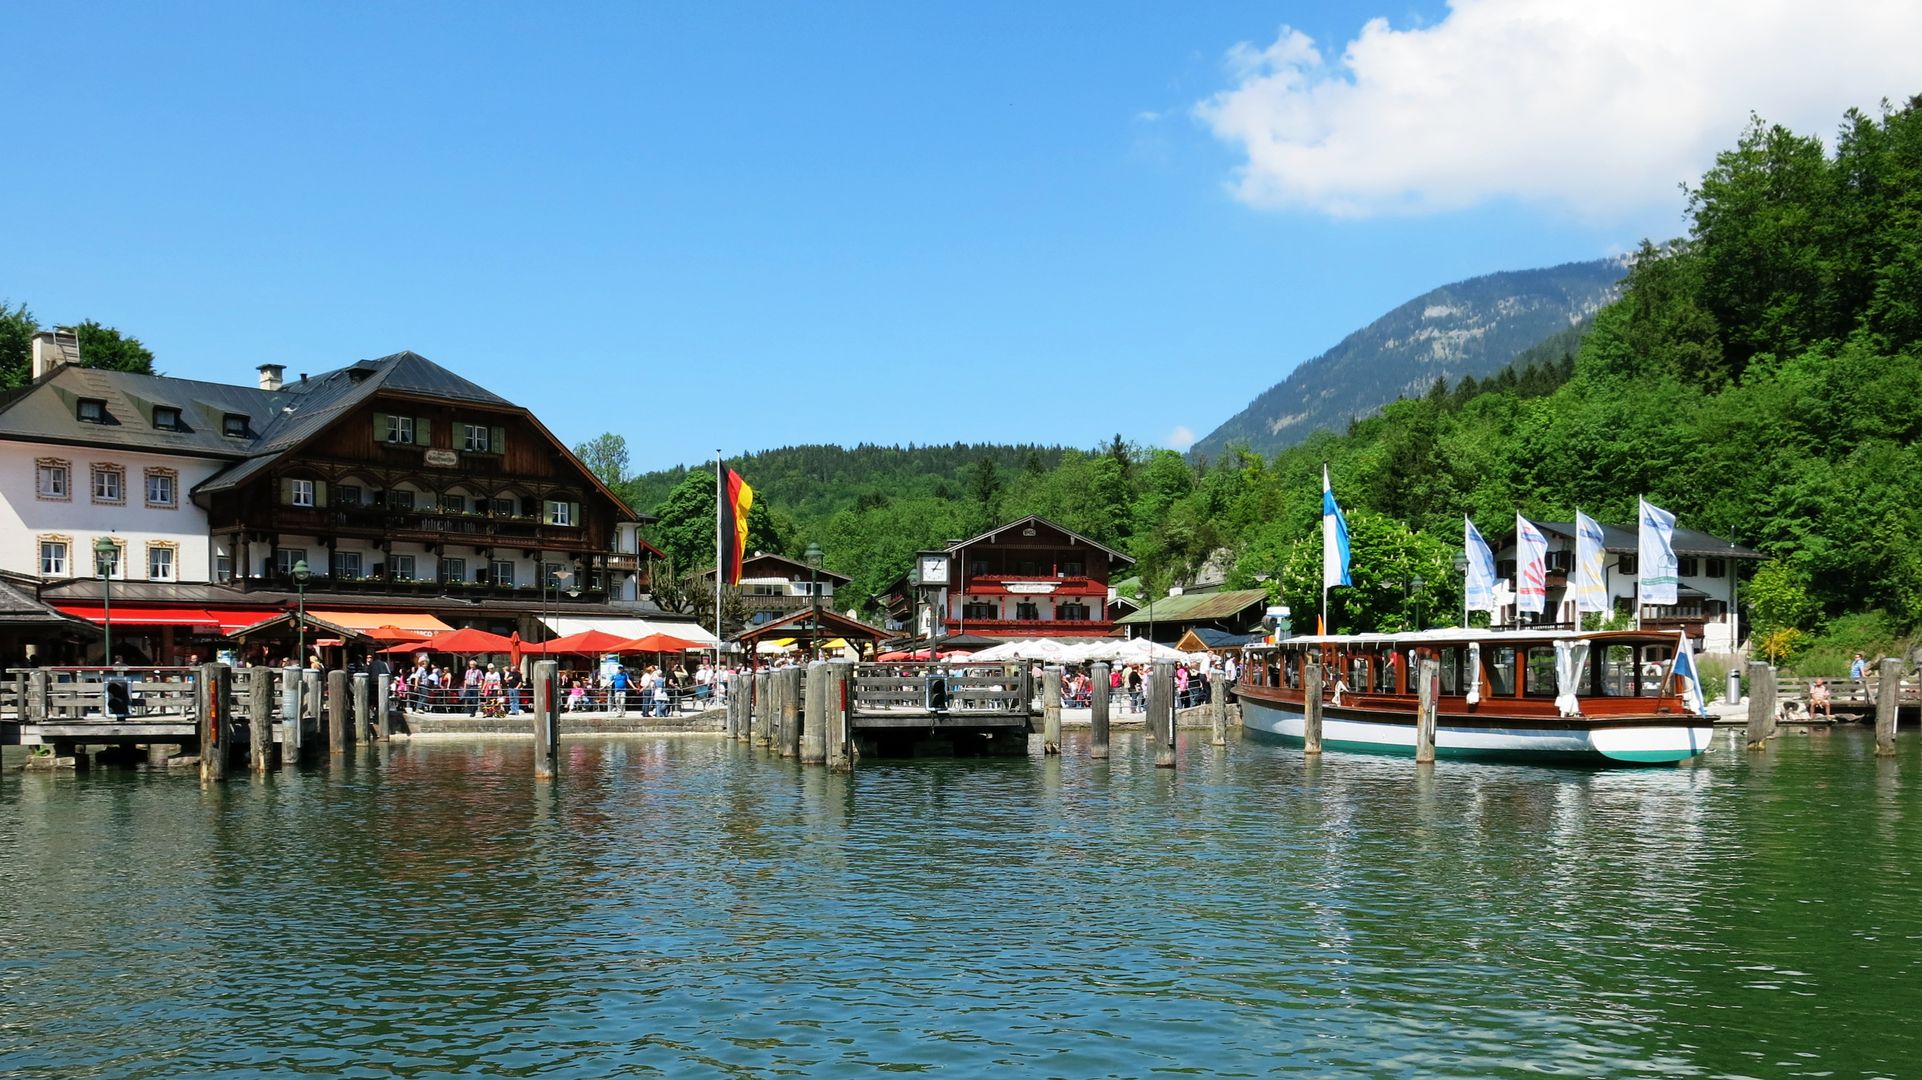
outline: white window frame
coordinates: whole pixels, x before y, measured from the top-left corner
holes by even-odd
[[[334,551],[329,567],[329,576],[343,580],[361,580],[365,575],[365,562],[360,551]],[[342,572],[351,564],[351,573]]]
[[[543,517],[546,524],[565,527],[571,527],[575,524],[571,519],[571,505],[568,501],[560,500],[546,500],[546,512]]]
[[[491,444],[491,427],[487,425],[462,424],[464,452],[484,454],[492,453]]]
[[[153,581],[176,581],[177,551],[172,546],[162,545],[153,545],[148,548],[149,567],[148,578]]]
[[[416,557],[411,554],[390,554],[389,559],[389,579],[394,580],[412,580],[415,575]]]
[[[43,540],[38,543],[41,576],[50,577],[69,577],[71,546],[67,541]]]
[[[93,503],[116,505],[125,504],[125,473],[122,467],[115,465],[96,464],[91,467],[90,488]],[[103,487],[111,488],[111,492],[103,492]]]
[[[178,504],[177,476],[170,471],[149,469],[145,475],[146,503],[149,507],[166,508],[177,508]],[[165,498],[156,497],[155,488],[156,483],[163,483],[166,487]]]
[[[511,560],[491,560],[489,566],[490,584],[512,586],[515,581],[515,563]]]
[[[394,444],[415,445],[415,417],[388,414],[389,428],[387,443]]]
[[[289,491],[290,505],[295,507],[310,508],[315,508],[316,490],[315,481],[310,479],[291,478]]]
[[[307,560],[308,549],[302,548],[277,548],[273,549],[271,557],[275,572],[282,574],[291,574],[296,563]]]
[[[72,472],[70,464],[63,461],[57,462],[49,460],[36,463],[36,495],[42,499],[64,501],[71,499],[71,486]]]

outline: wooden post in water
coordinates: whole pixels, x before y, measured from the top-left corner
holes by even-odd
[[[1062,686],[1063,671],[1060,667],[1051,665],[1044,670],[1043,679],[1043,755],[1060,754],[1061,732]]]
[[[1892,656],[1880,660],[1875,721],[1876,745],[1875,756],[1893,756],[1896,752],[1895,739],[1898,714],[1901,660]]]
[[[303,678],[301,669],[289,666],[279,670],[280,716],[283,729],[281,747],[281,764],[284,768],[298,765],[303,747],[303,732],[301,719],[305,710],[303,690]]]
[[[537,779],[550,779],[556,776],[558,751],[558,661],[540,660],[533,664],[533,710],[535,753],[534,758],[534,774]]]
[[[354,673],[352,677],[352,698],[353,720],[350,730],[350,741],[359,742],[369,737],[370,724],[371,718],[369,712],[371,703],[372,681],[371,677],[365,673]]]
[[[1303,683],[1304,699],[1304,755],[1309,756],[1319,756],[1323,751],[1323,678],[1321,665],[1316,661],[1304,665]]]
[[[850,729],[851,715],[850,701],[852,665],[845,662],[832,661],[827,664],[829,674],[825,705],[827,719],[826,730],[825,762],[831,770],[848,771],[852,766]]]
[[[1769,691],[1770,669],[1765,662],[1756,661],[1748,663],[1749,691],[1747,733],[1746,741],[1748,749],[1757,750],[1764,749],[1773,727],[1773,694]]]
[[[729,687],[730,715],[730,736],[736,740],[745,740],[750,737],[752,701],[752,675],[745,673],[737,673],[730,676]]]
[[[248,708],[250,765],[255,773],[264,773],[270,769],[274,706],[273,695],[273,669],[258,665],[248,672]]]
[[[779,756],[786,758],[798,757],[800,750],[802,681],[805,670],[798,666],[783,671],[783,688],[780,695]]]
[[[203,782],[225,781],[227,775],[236,729],[230,713],[232,699],[231,670],[225,664],[212,663],[201,666],[197,673],[199,684],[200,777]]]
[[[343,670],[327,671],[327,731],[330,754],[345,754],[348,745],[349,709],[348,673]]]
[[[1148,730],[1155,744],[1155,765],[1159,768],[1172,768],[1176,765],[1175,744],[1175,704],[1174,665],[1172,661],[1161,660],[1153,664],[1149,700]]]
[[[302,722],[312,719],[311,729],[316,735],[316,745],[324,729],[322,719],[323,697],[322,693],[324,673],[320,669],[309,667],[301,670],[302,688]]]
[[[826,759],[827,704],[830,678],[825,661],[814,661],[808,664],[799,752],[801,764],[823,764]]]
[[[1095,759],[1107,759],[1110,755],[1110,685],[1112,668],[1108,662],[1098,661],[1090,666],[1091,692],[1091,744],[1090,758]]]
[[[1435,750],[1439,681],[1439,662],[1434,659],[1424,659],[1419,666],[1419,688],[1415,751],[1415,759],[1418,764],[1435,762]]]
[[[771,690],[772,672],[764,670],[753,675],[753,704],[751,738],[752,746],[769,746],[772,740],[771,729],[773,711],[771,707]]]
[[[1226,681],[1223,673],[1217,670],[1209,672],[1208,681],[1210,701],[1213,706],[1212,717],[1212,746],[1226,746],[1227,716],[1228,705],[1226,691]]]
[[[393,675],[384,673],[376,676],[376,692],[375,699],[377,733],[379,740],[386,741],[391,738],[392,687]]]

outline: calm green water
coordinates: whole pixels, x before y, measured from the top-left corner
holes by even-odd
[[[1856,1076],[1922,1074],[1922,742],[1905,733],[1898,764],[1873,760],[1867,738],[1788,737],[1761,756],[1722,744],[1703,766],[1584,773],[1337,755],[1311,766],[1297,752],[1237,741],[1223,754],[1185,733],[1179,772],[1155,771],[1134,738],[1100,764],[1071,736],[1065,760],[880,763],[839,778],[710,738],[565,742],[559,784],[532,782],[529,746],[511,742],[422,744],[366,750],[351,764],[204,791],[187,775],[111,772],[59,777],[5,772],[0,791],[0,1076],[29,1077],[236,1075],[845,1075],[934,1070],[1085,1077],[1197,1074]]]

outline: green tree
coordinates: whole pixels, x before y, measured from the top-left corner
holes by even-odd
[[[969,479],[969,495],[979,508],[982,528],[992,527],[999,521],[1003,484],[992,457],[984,457],[979,460]]]
[[[153,375],[153,353],[136,338],[124,335],[117,329],[104,326],[91,319],[74,326],[79,345],[81,365],[88,367]]]
[[[39,328],[38,322],[23,303],[11,308],[0,301],[0,392],[25,385],[29,381],[31,369],[31,339]]]
[[[618,489],[626,481],[629,458],[629,453],[625,436],[613,433],[604,433],[573,448],[575,456],[607,486]]]

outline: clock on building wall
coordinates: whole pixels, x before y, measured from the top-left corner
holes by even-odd
[[[949,559],[946,553],[935,553],[923,552],[918,555],[915,567],[915,584],[919,586],[945,586],[949,584]]]

